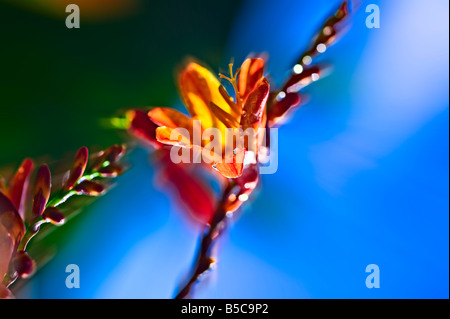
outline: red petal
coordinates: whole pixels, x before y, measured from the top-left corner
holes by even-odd
[[[263,79],[256,88],[252,91],[243,107],[243,112],[241,116],[240,125],[244,131],[248,128],[258,129],[260,125],[262,116],[266,105],[269,92],[269,84],[266,79]]]
[[[228,178],[236,178],[240,176],[241,176],[243,169],[243,164],[245,156],[245,151],[241,149],[233,158],[233,163],[216,163],[212,166],[224,176]]]
[[[186,164],[175,164],[169,160],[169,151],[160,158],[166,163],[161,172],[161,177],[158,179],[163,181],[173,188],[181,203],[186,209],[192,217],[204,223],[208,222],[214,213],[215,203],[212,191],[198,176],[197,166]]]
[[[26,195],[28,187],[29,181],[29,177],[34,165],[31,159],[24,160],[11,181],[8,190],[8,195],[10,199],[16,208],[22,218],[24,217],[24,199]]]
[[[150,120],[146,112],[138,110],[132,110],[127,113],[127,116],[130,120],[130,124],[129,131],[135,136],[140,139],[149,143],[156,148],[161,148],[163,145],[156,140],[156,131],[157,125]]]
[[[238,87],[239,93],[244,102],[252,91],[254,90],[256,86],[262,78],[264,73],[264,60],[259,58],[254,59],[246,59],[243,63],[241,67],[238,79]]]

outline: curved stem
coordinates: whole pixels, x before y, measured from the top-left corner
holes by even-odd
[[[223,194],[222,199],[219,203],[218,207],[210,222],[208,224],[205,230],[196,259],[196,265],[192,275],[187,283],[178,293],[175,297],[175,299],[181,299],[188,298],[196,284],[204,277],[214,264],[215,262],[212,251],[217,240],[219,238],[226,226],[227,211],[224,210],[223,204],[227,199],[234,185],[229,184]]]

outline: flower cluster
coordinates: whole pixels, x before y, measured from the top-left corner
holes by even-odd
[[[32,274],[36,265],[26,251],[28,243],[39,231],[42,224],[49,223],[56,225],[64,224],[65,216],[58,207],[72,197],[77,195],[98,196],[104,193],[106,186],[101,180],[118,176],[123,172],[123,168],[118,161],[126,149],[121,145],[115,145],[95,155],[88,166],[88,150],[85,146],[77,152],[72,167],[64,176],[61,187],[52,191],[52,177],[49,169],[46,164],[39,167],[35,176],[33,186],[29,192],[29,187],[33,171],[34,163],[29,159],[24,160],[10,181],[6,183],[0,177],[0,276],[2,280],[0,284],[0,298],[12,297],[11,293],[7,287],[18,278],[26,278]]]

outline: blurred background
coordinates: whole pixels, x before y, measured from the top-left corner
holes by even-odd
[[[352,20],[352,26],[342,40],[328,50],[319,60],[334,65],[332,74],[307,88],[310,102],[297,111],[288,123],[279,129],[279,168],[276,174],[263,176],[261,190],[233,222],[220,244],[217,269],[196,290],[196,298],[449,298],[449,147],[449,31],[448,0],[362,1]],[[218,72],[226,69],[231,57],[239,64],[250,52],[268,52],[268,73],[275,83],[280,84],[294,61],[326,18],[336,10],[339,1],[322,0],[312,1],[265,0],[227,1],[126,1],[36,0],[24,2],[0,0],[0,169],[15,168],[25,156],[57,163],[84,145],[99,149],[125,140],[125,135],[106,127],[103,120],[132,107],[159,106],[181,107],[174,78],[176,68],[186,56],[194,56]],[[13,293],[23,298],[172,298],[178,286],[188,275],[202,228],[185,215],[166,190],[154,186],[156,171],[148,162],[150,151],[138,147],[127,157],[131,169],[119,179],[115,187],[62,227],[31,243],[31,250],[46,246],[53,256],[31,279],[16,287]],[[80,4],[81,29],[67,29],[65,7],[69,3]],[[381,28],[367,29],[365,8],[370,2],[380,6]],[[380,269],[380,289],[368,289],[365,285],[367,264],[377,264]],[[80,289],[66,289],[67,264],[80,265]]]

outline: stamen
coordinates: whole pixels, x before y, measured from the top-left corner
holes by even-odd
[[[236,119],[222,109],[214,103],[211,100],[210,104],[210,108],[211,110],[217,118],[218,119],[228,128],[239,127],[239,124]]]
[[[235,116],[239,116],[241,114],[241,110],[237,104],[233,101],[232,97],[230,97],[223,86],[221,86],[223,85],[219,86],[219,91],[222,96],[227,103],[230,107]]]
[[[235,73],[233,73],[233,63],[229,63],[229,67],[230,77],[224,75],[220,73],[219,74],[220,78],[223,78],[229,81],[232,85],[235,92],[236,100],[235,104],[237,107],[236,109],[232,107],[233,111],[236,111],[236,115],[239,115],[242,111],[242,99],[241,99],[237,85],[237,77],[241,70],[240,68],[237,69]]]

